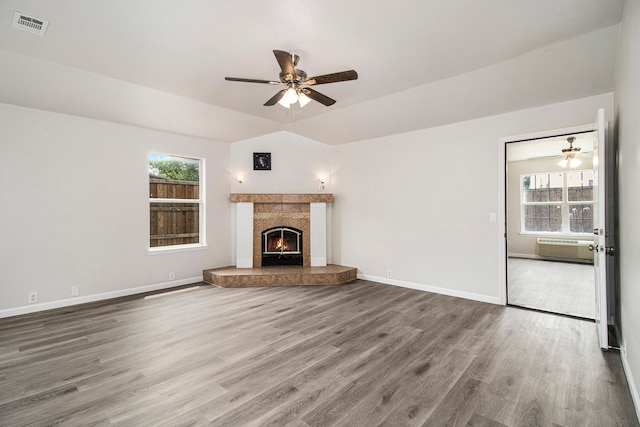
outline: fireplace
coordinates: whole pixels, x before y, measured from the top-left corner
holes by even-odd
[[[333,201],[333,195],[329,194],[231,194],[230,201],[235,204],[236,212],[236,268],[259,268],[263,266],[287,263],[291,264],[293,259],[302,258],[293,265],[305,267],[327,266],[327,236],[331,234],[328,229],[327,214],[328,207]],[[294,231],[297,250],[266,250],[264,232],[282,228]],[[266,254],[269,259],[263,264],[263,252],[276,252]],[[281,236],[276,232],[276,237],[285,237],[285,233]],[[281,252],[299,252],[294,254]]]
[[[281,226],[266,229],[262,234],[262,266],[303,265],[303,231],[292,227]]]

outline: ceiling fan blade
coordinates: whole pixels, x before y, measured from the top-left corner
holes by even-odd
[[[353,80],[356,80],[358,77],[357,71],[353,70],[339,72],[307,78],[303,83],[309,85],[315,85],[331,83]]]
[[[271,81],[267,80],[253,79],[242,78],[230,77],[225,77],[225,80],[229,81],[244,82],[255,83],[259,83],[275,85],[281,84],[281,82]]]
[[[283,75],[290,74],[291,76],[295,76],[295,68],[292,60],[292,56],[289,52],[278,50],[272,50],[278,62],[281,69],[282,69]]]
[[[325,95],[310,88],[302,88],[302,92],[310,98],[326,106],[330,106],[336,103],[337,101]]]
[[[281,100],[285,93],[288,89],[283,89],[275,94],[275,95],[263,104],[265,106],[273,106]]]

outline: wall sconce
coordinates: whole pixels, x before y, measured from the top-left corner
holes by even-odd
[[[323,176],[319,176],[321,177],[318,177],[319,184],[319,188],[320,190],[324,190],[325,188],[325,178]]]
[[[242,184],[244,179],[243,175],[238,175],[235,177],[237,182],[241,184]]]

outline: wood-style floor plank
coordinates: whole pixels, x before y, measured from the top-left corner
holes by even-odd
[[[618,353],[599,351],[594,322],[499,306],[363,281],[344,286],[225,288],[203,285],[183,288],[178,292],[124,298],[0,320],[0,426],[52,425],[89,426],[334,426],[414,425],[437,426],[503,426],[528,425],[571,426],[639,426]]]

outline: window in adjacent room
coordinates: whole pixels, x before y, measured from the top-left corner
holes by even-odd
[[[580,171],[559,172],[525,175],[521,175],[522,201],[521,205],[523,232],[537,232],[570,234],[575,233],[580,234],[591,233],[593,228],[593,189],[594,171],[590,170]]]
[[[204,194],[202,182],[203,160],[201,159],[153,153],[149,153],[148,157],[150,224],[150,234],[149,245],[150,249],[180,248],[204,245]]]
[[[569,223],[569,231],[572,233],[586,233],[591,234],[594,228],[593,221],[593,205],[594,195],[593,191],[594,171],[591,170],[587,171],[566,172],[567,188],[567,197],[569,213],[568,217]]]

